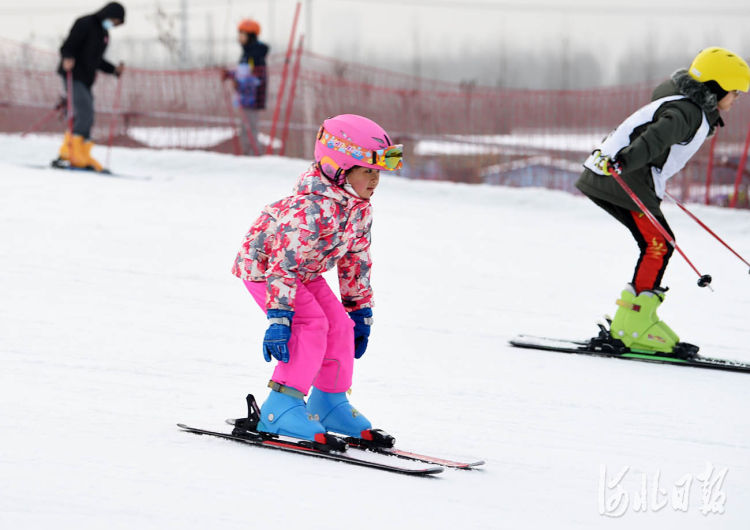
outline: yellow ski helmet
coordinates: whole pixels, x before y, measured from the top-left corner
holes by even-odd
[[[725,48],[717,47],[710,47],[701,51],[694,59],[689,69],[690,76],[699,82],[716,81],[724,91],[738,90],[747,92],[750,87],[750,69],[744,59]]]

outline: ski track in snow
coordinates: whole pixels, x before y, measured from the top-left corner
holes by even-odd
[[[442,455],[467,454],[487,460],[483,471],[447,471],[438,478],[416,479],[191,435],[178,431],[176,422],[225,430],[224,419],[245,414],[244,395],[252,391],[262,400],[272,365],[263,363],[260,344],[266,321],[230,268],[243,236],[263,205],[286,195],[308,162],[274,157],[251,159],[200,152],[112,149],[112,168],[125,174],[152,177],[146,182],[24,166],[44,163],[56,153],[59,138],[0,135],[0,470],[0,528],[151,529],[176,528],[464,528],[706,528],[745,528],[750,517],[750,423],[746,409],[749,375],[514,349],[506,341],[518,332],[574,339],[594,334],[596,319],[615,310],[614,300],[632,274],[637,248],[626,230],[584,198],[551,191],[409,181],[385,175],[374,197],[373,276],[376,321],[367,354],[356,365],[352,401],[377,425],[396,435],[400,448]],[[705,355],[750,361],[748,315],[750,282],[744,265],[671,204],[664,210],[682,248],[703,272],[713,274],[715,292],[697,288],[695,275],[675,252],[664,282],[672,288],[660,314],[687,341],[700,344]],[[743,255],[750,254],[750,212],[695,206],[693,211]],[[726,495],[725,513],[703,515],[699,477],[710,463],[717,472],[728,469],[724,483],[712,493]],[[687,513],[671,507],[674,484],[690,473],[693,478]],[[627,511],[619,518],[600,515],[600,495],[611,501],[620,491],[627,494]],[[627,468],[619,490],[600,481],[603,467],[610,482]],[[648,489],[646,512],[637,512],[644,478]],[[94,154],[104,162],[106,151],[99,146]],[[652,496],[657,473],[662,491]],[[336,290],[335,274],[326,276]]]

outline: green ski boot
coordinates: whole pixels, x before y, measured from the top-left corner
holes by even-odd
[[[621,293],[621,298],[617,300],[618,309],[611,324],[610,331],[613,338],[618,339],[634,352],[647,353],[660,353],[673,354],[679,342],[679,336],[657,317],[656,311],[663,301],[665,292],[659,290],[649,291],[644,291],[637,295],[632,285],[628,285]]]

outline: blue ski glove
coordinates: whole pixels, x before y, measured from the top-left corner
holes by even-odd
[[[355,322],[354,331],[354,349],[355,358],[359,360],[365,352],[368,344],[371,326],[373,322],[373,314],[371,308],[363,308],[349,313],[350,318]]]
[[[263,354],[266,362],[270,362],[272,357],[287,364],[289,360],[289,353],[288,344],[291,334],[291,325],[294,312],[290,311],[275,309],[268,309],[267,315],[270,325],[265,334],[263,344]]]

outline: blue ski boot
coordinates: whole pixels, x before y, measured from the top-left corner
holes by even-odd
[[[308,410],[303,399],[304,394],[292,388],[276,383],[260,410],[260,417],[257,427],[258,431],[288,436],[313,441],[324,441],[326,429]]]
[[[309,396],[307,406],[310,413],[319,417],[321,423],[326,430],[357,438],[367,438],[369,434],[363,434],[363,431],[370,431],[371,427],[370,421],[360,413],[349,403],[346,392],[334,393],[325,392],[313,387],[312,391]]]

